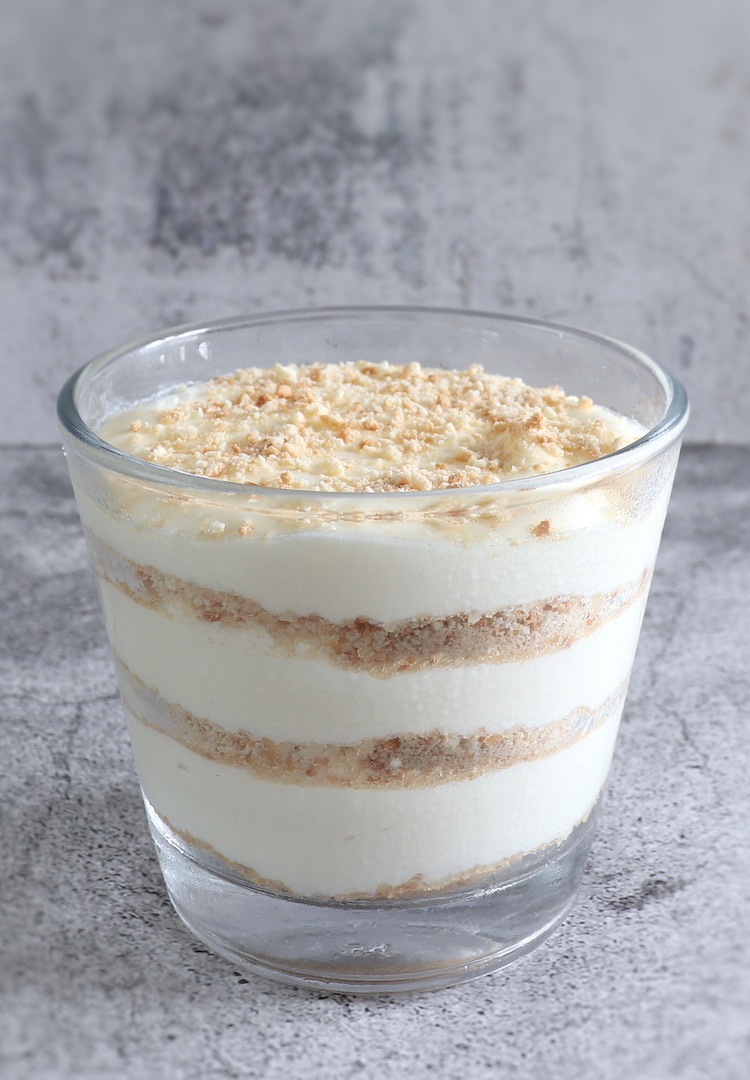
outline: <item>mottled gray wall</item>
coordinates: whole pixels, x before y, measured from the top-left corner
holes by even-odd
[[[750,408],[750,4],[743,0],[461,0],[285,0],[273,3],[256,0],[2,0],[0,46],[0,319],[10,390],[0,398],[0,442],[54,442],[53,397],[66,374],[101,349],[166,324],[284,306],[385,302],[458,305],[545,317],[596,328],[640,345],[684,377],[695,401],[691,440],[750,442],[746,417]]]

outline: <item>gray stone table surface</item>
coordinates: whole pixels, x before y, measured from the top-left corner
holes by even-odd
[[[288,989],[238,972],[194,941],[168,905],[147,831],[86,554],[61,454],[50,449],[0,451],[0,585],[3,604],[0,645],[2,820],[0,1074],[4,1080],[45,1080],[99,1078],[214,1080],[225,1077],[291,1078],[596,1078],[600,1080],[742,1080],[750,1057],[750,795],[747,736],[750,678],[748,655],[750,449],[693,447],[684,453],[651,596],[600,832],[589,864],[579,904],[563,926],[537,952],[503,972],[457,988],[418,996],[363,999]]]

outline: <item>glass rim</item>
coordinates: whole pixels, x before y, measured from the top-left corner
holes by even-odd
[[[179,325],[154,332],[103,352],[80,367],[64,384],[57,399],[57,415],[62,428],[84,447],[86,454],[113,471],[158,485],[180,486],[203,496],[260,496],[269,500],[287,500],[296,496],[316,502],[419,500],[475,495],[495,495],[584,486],[605,477],[625,472],[653,458],[673,444],[684,430],[690,409],[684,385],[673,374],[642,351],[615,338],[593,331],[551,321],[475,310],[423,306],[367,305],[283,309]],[[478,323],[514,324],[587,340],[624,355],[649,371],[663,387],[667,402],[660,419],[637,440],[620,449],[589,462],[531,476],[506,479],[494,483],[456,488],[378,492],[342,492],[274,487],[210,478],[151,463],[129,454],[101,438],[81,417],[77,402],[79,392],[86,381],[124,357],[155,344],[221,331],[281,322],[295,323],[379,315],[409,317],[448,316]]]

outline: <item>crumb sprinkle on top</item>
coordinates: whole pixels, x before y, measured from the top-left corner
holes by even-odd
[[[594,404],[589,397],[570,397],[559,387],[531,388],[519,379],[488,373],[478,364],[461,371],[434,369],[415,363],[404,365],[360,361],[337,364],[281,365],[268,368],[247,368],[172,393],[107,420],[100,436],[131,455],[173,469],[205,477],[269,487],[337,492],[384,492],[460,488],[555,471],[600,458],[636,440],[642,432],[638,424]]]

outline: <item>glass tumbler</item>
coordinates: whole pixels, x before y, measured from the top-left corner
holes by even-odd
[[[456,311],[363,308],[281,312],[169,330],[102,355],[72,376],[58,399],[64,446],[97,581],[151,831],[171,901],[193,934],[236,965],[287,983],[343,992],[399,991],[446,986],[493,971],[535,948],[569,913],[580,882],[607,776],[687,413],[681,384],[637,350],[596,334],[530,320]],[[476,364],[540,387],[557,384],[639,422],[644,432],[631,446],[585,465],[481,487],[371,494],[282,490],[188,475],[130,457],[97,434],[106,418],[166,392],[244,367],[352,360],[461,369]]]

